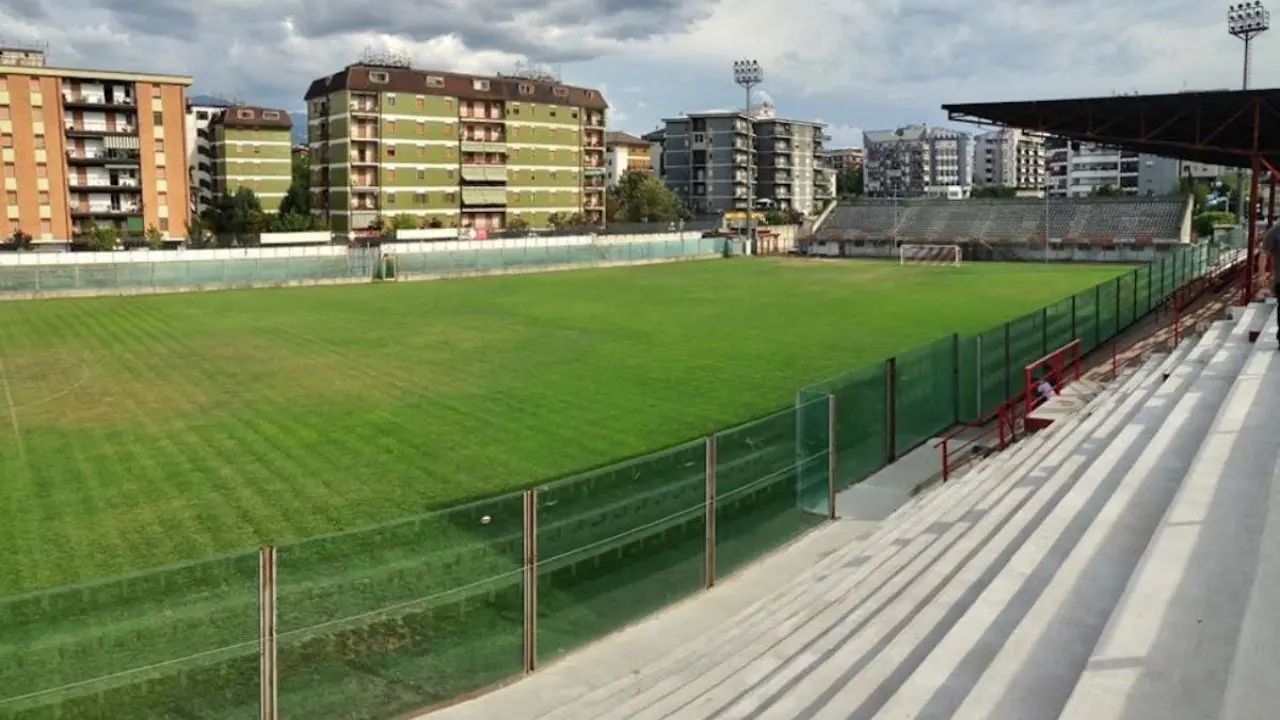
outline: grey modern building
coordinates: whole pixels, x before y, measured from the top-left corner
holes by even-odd
[[[1111,188],[1132,196],[1158,196],[1178,192],[1180,177],[1209,182],[1225,175],[1225,169],[1219,166],[1185,162],[1169,158],[1058,138],[1049,138],[1046,143],[1049,190],[1051,197],[1085,197],[1103,188]]]
[[[749,198],[755,198],[757,208],[795,209],[808,215],[820,211],[825,201],[834,196],[834,183],[822,160],[825,137],[823,124],[774,117],[770,107],[749,113],[741,111],[715,111],[691,114],[665,120],[659,174],[667,186],[695,213],[713,213],[747,209]]]
[[[926,196],[965,197],[971,191],[973,171],[972,162],[973,147],[972,138],[968,133],[923,125],[910,125],[891,130],[866,131],[863,136],[864,155],[863,168],[864,191],[867,195],[883,197],[922,197]]]

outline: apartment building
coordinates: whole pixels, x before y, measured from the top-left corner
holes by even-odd
[[[606,155],[606,181],[609,187],[616,186],[627,171],[635,171],[654,175],[655,167],[651,143],[641,138],[622,132],[607,132],[605,141]]]
[[[1220,166],[1197,163],[1189,163],[1169,158],[1092,144],[1075,142],[1062,138],[1051,138],[1046,141],[1046,152],[1050,195],[1058,197],[1085,197],[1105,187],[1116,189],[1125,195],[1140,196],[1158,196],[1177,192],[1180,178],[1187,177],[1196,180],[1216,180],[1227,172]]]
[[[973,183],[975,187],[1011,187],[1024,196],[1043,196],[1047,170],[1044,138],[1012,128],[1005,128],[980,135],[975,139]]]
[[[277,212],[292,183],[292,123],[287,111],[259,107],[235,106],[227,108],[212,119],[208,127],[213,165],[213,188],[215,195],[234,195],[242,188],[253,190],[265,212]]]
[[[909,125],[892,130],[866,131],[863,136],[863,169],[864,191],[867,195],[883,197],[920,197],[929,196],[954,198],[967,196],[972,185],[972,137],[967,133],[924,125]]]
[[[194,104],[189,102],[186,111],[186,134],[189,186],[192,216],[198,218],[203,211],[211,206],[214,200],[213,177],[213,154],[211,137],[208,131],[210,122],[227,108],[228,104]]]
[[[835,148],[825,150],[826,166],[838,173],[847,171],[860,172],[862,166],[864,153],[862,148],[852,147],[848,148]]]
[[[564,85],[549,77],[477,76],[413,69],[406,63],[361,62],[312,83],[307,92],[313,212],[325,219],[332,230],[356,232],[378,227],[398,216],[414,216],[425,226],[456,226],[493,229],[504,228],[517,218],[530,227],[548,226],[551,216],[581,216],[586,223],[604,224],[606,101],[598,91]]]
[[[42,51],[0,48],[0,173],[4,187],[0,199],[0,215],[6,220],[6,235],[17,229],[32,236],[36,243],[62,245],[96,227],[112,226],[127,235],[140,235],[154,227],[170,239],[184,239],[189,209],[185,128],[185,94],[192,77],[48,67]]]
[[[835,195],[831,173],[821,172],[824,143],[827,139],[823,124],[775,117],[770,107],[750,113],[739,111],[711,111],[666,119],[662,137],[661,173],[664,182],[694,213],[712,213],[746,209],[749,196],[754,196],[758,208],[794,209],[809,214],[820,208],[822,201]]]

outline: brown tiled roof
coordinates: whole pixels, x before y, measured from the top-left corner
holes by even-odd
[[[621,145],[626,146],[649,147],[652,143],[628,133],[616,131],[611,131],[606,133],[605,145]]]
[[[210,121],[210,125],[220,125],[229,128],[271,129],[292,130],[292,123],[288,112],[279,109],[248,106],[232,106]],[[265,117],[265,113],[278,113],[276,118]]]
[[[600,93],[594,90],[514,77],[488,77],[412,69],[353,65],[333,75],[313,81],[306,92],[305,99],[309,101],[345,89],[360,92],[389,92],[411,94],[448,96],[471,100],[487,100],[517,102],[529,102],[604,110],[608,108],[608,104]],[[388,83],[375,83],[370,80],[370,71],[388,73]],[[489,90],[476,90],[473,85],[474,80],[489,80]],[[443,83],[427,84],[427,77],[439,77]],[[533,94],[520,93],[520,85],[531,87]]]

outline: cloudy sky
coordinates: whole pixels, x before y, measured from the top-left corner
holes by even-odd
[[[1225,3],[1195,0],[715,0],[225,0],[0,0],[0,43],[48,43],[51,64],[193,74],[196,91],[297,110],[308,81],[341,68],[367,48],[404,50],[419,67],[474,72],[510,71],[520,62],[535,61],[558,69],[565,82],[601,88],[615,109],[610,126],[639,133],[680,112],[741,105],[743,92],[732,83],[731,62],[740,56],[759,60],[766,70],[762,92],[786,115],[828,122],[837,144],[860,143],[860,128],[877,129],[908,122],[943,123],[940,103],[1234,87],[1240,82],[1241,44],[1225,33]],[[1253,86],[1275,86],[1280,80],[1280,32],[1257,41]]]

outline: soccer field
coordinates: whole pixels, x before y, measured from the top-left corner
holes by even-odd
[[[0,305],[0,404],[6,415],[0,438],[0,596],[366,525],[513,489],[686,440],[790,404],[799,386],[884,358],[949,333],[979,331],[1116,276],[1121,267],[975,264],[957,268],[792,260],[735,260],[439,282],[25,302]]]

